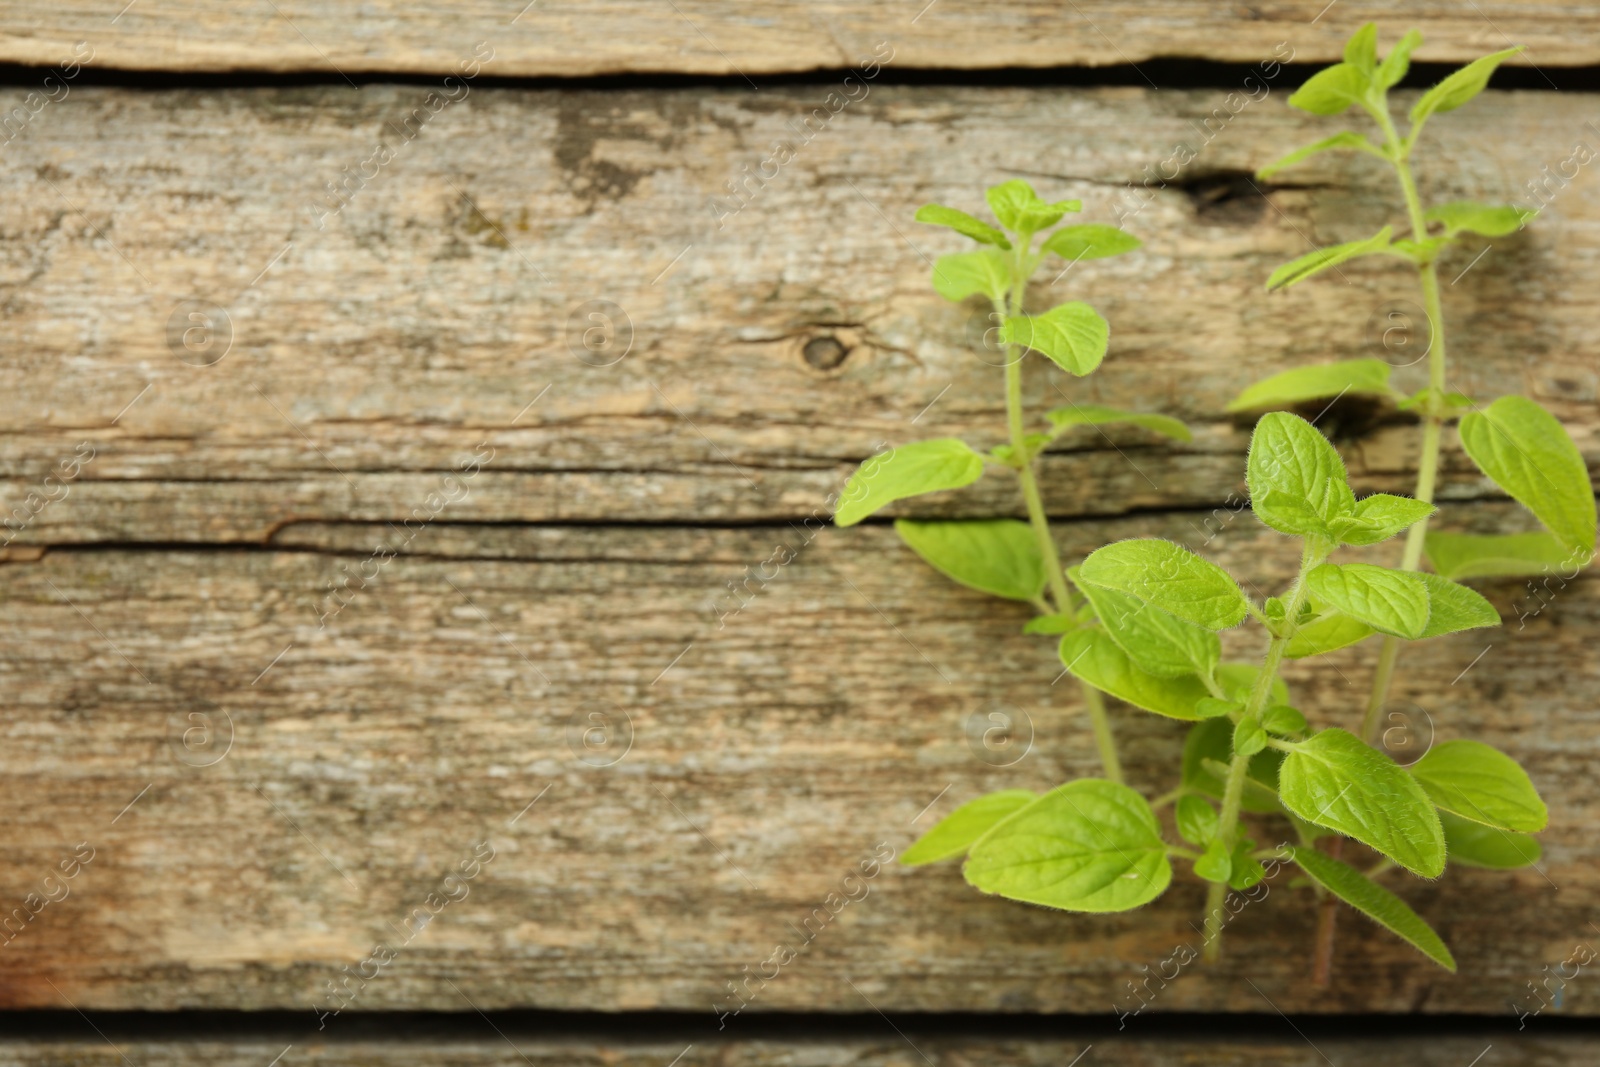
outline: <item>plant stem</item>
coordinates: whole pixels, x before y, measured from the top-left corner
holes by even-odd
[[[1305,580],[1306,574],[1328,555],[1327,548],[1314,546],[1308,538],[1304,543],[1301,566],[1285,605],[1285,617],[1280,634],[1273,636],[1269,643],[1263,666],[1258,674],[1242,715],[1258,721],[1268,701],[1288,643],[1296,628],[1296,621],[1306,597]],[[1251,757],[1235,754],[1229,765],[1217,835],[1230,856],[1236,842],[1244,786]],[[1228,886],[1220,881],[1208,884],[1205,918],[1203,956],[1208,961],[1214,961],[1220,956],[1220,938],[1224,922],[1222,911]]]
[[[1446,347],[1440,289],[1436,262],[1430,257],[1417,268],[1429,328],[1428,369],[1432,399],[1423,408],[1423,434],[1418,473],[1414,498],[1431,504],[1435,494],[1440,455],[1444,414],[1439,402],[1446,386]],[[1413,240],[1421,242],[1428,236],[1427,225],[1409,159],[1411,145],[1399,137],[1387,111],[1373,111],[1384,133],[1389,153],[1404,198]],[[1375,740],[1381,712],[1391,683],[1399,651],[1399,639],[1387,635],[1382,643],[1360,736],[1370,744]],[[1400,570],[1413,571],[1419,569],[1429,523],[1426,517],[1408,529]]]
[[[1077,599],[1068,585],[1044,508],[1034,469],[1035,458],[1028,453],[1023,415],[1021,363],[1024,353],[1017,345],[1008,343],[1006,347],[1005,384],[1008,431],[1014,458],[1022,461],[1017,464],[1019,480],[1030,524],[1033,528],[1058,613],[1071,614],[1078,608]],[[1104,701],[1100,692],[1079,679],[1078,685],[1089,719],[1103,774],[1109,780],[1120,784],[1124,781],[1119,757]],[[1006,306],[996,306],[1002,316],[1021,313],[1026,277],[1022,270],[1027,253],[1018,248],[1017,277]]]

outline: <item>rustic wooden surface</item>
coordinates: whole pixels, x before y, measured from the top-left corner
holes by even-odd
[[[1091,770],[1092,752],[1048,646],[1016,637],[1020,611],[949,587],[877,525],[818,534],[748,608],[717,626],[717,596],[802,532],[854,463],[884,443],[954,433],[995,444],[999,374],[969,354],[973,315],[931,296],[925,259],[959,244],[904,220],[927,198],[974,206],[984,183],[1018,173],[1110,222],[1127,187],[1224,102],[1226,91],[880,87],[838,115],[722,230],[707,203],[827,93],[818,85],[749,90],[471,90],[319,229],[311,209],[324,182],[359,164],[427,95],[420,87],[135,91],[82,87],[40,112],[0,155],[5,391],[0,397],[0,488],[13,509],[85,441],[96,451],[65,496],[31,512],[6,550],[0,663],[9,699],[0,758],[0,890],[18,903],[78,841],[97,849],[66,901],[50,904],[0,958],[0,1005],[45,1008],[282,1008],[306,1011],[487,837],[498,856],[360,997],[353,1010],[527,1008],[711,1010],[879,841],[899,850],[936,816],[986,788],[1048,785]],[[1365,266],[1269,300],[1259,287],[1272,265],[1319,243],[1365,235],[1394,216],[1392,191],[1364,160],[1325,159],[1259,196],[1241,174],[1331,125],[1287,112],[1277,91],[1232,119],[1182,175],[1127,222],[1147,251],[1077,268],[1035,298],[1090,297],[1113,322],[1112,359],[1070,398],[1157,408],[1195,422],[1196,443],[1170,450],[1134,433],[1072,439],[1048,462],[1047,488],[1073,554],[1118,536],[1168,534],[1206,551],[1262,584],[1290,573],[1285,546],[1226,505],[1240,487],[1245,431],[1222,408],[1242,384],[1296,362],[1382,353],[1370,323],[1413,290],[1400,270]],[[1524,760],[1554,811],[1543,869],[1404,885],[1464,964],[1452,979],[1351,916],[1331,993],[1304,980],[1308,923],[1285,891],[1251,907],[1216,971],[1185,973],[1149,1010],[1458,1011],[1501,1014],[1594,931],[1597,585],[1582,578],[1525,628],[1430,641],[1408,657],[1397,695],[1426,705],[1441,736],[1476,735]],[[1072,917],[980,898],[947,868],[887,871],[749,1010],[1100,1012],[1133,1005],[1125,986],[1187,939],[1203,893],[1191,880],[1132,916]],[[1585,172],[1527,232],[1500,244],[1449,288],[1462,386],[1481,397],[1526,390],[1556,409],[1597,464],[1596,187]],[[1592,100],[1576,94],[1494,93],[1431,126],[1424,182],[1437,195],[1510,199],[1592,133]],[[365,560],[484,441],[494,457],[352,604],[318,627],[327,583]],[[1413,430],[1388,411],[1346,405],[1328,414],[1363,488],[1405,488]],[[1301,704],[1326,723],[1352,721],[1372,650],[1359,648],[1292,671]],[[181,363],[168,343],[174,306],[195,298],[229,308],[232,349],[209,368]],[[964,723],[994,700],[1027,712],[1037,741],[1014,767],[994,768],[967,744]],[[1159,792],[1183,731],[1125,709],[1116,714],[1134,781]],[[625,308],[634,342],[620,362],[594,367],[572,352],[573,315],[594,299]],[[1508,530],[1523,522],[1451,453],[1448,526]],[[990,515],[1016,506],[1000,477],[919,512]],[[632,721],[596,755],[573,736],[597,709]],[[1485,590],[1513,620],[1522,589],[1502,582]],[[1572,982],[1563,1010],[1594,1013],[1594,995]],[[1035,408],[1060,395],[1034,374]],[[1056,1063],[1061,1048],[1015,1052]]]
[[[914,1067],[925,1063],[943,1067],[1062,1067],[1089,1049],[1080,1062],[1119,1067],[1321,1067],[1359,1064],[1363,1067],[1461,1067],[1481,1055],[1483,1065],[1516,1063],[1522,1067],[1564,1067],[1594,1062],[1600,1047],[1593,1039],[1568,1037],[1400,1038],[1357,1040],[1320,1035],[1305,1041],[1291,1034],[1280,1040],[1209,1040],[1191,1045],[1174,1040],[1122,1038],[1069,1041],[983,1041],[930,1038],[915,1032],[898,1038],[886,1024],[882,1040],[702,1043],[685,1048],[688,1043],[554,1042],[523,1037],[494,1037],[487,1024],[483,1040],[314,1042],[292,1044],[262,1040],[184,1042],[168,1041],[71,1041],[0,1044],[2,1067],[111,1067],[129,1062],[220,1067],[261,1067],[281,1053],[284,1067],[307,1064],[335,1067],[500,1067],[566,1065],[584,1067],[701,1067]]]
[[[1401,30],[1416,25],[1427,35],[1426,59],[1464,61],[1515,43],[1526,44],[1535,65],[1588,65],[1600,60],[1600,19],[1591,5],[1510,0],[1462,5],[1439,2],[1392,4],[1299,0],[1255,7],[1187,2],[1089,0],[1064,6],[1032,0],[986,4],[971,0],[908,0],[894,4],[852,5],[836,0],[735,5],[686,0],[660,5],[631,0],[586,4],[516,0],[433,3],[284,0],[254,9],[178,0],[158,4],[19,1],[8,6],[0,23],[0,61],[46,66],[61,63],[79,41],[91,42],[98,66],[163,71],[311,71],[334,77],[372,72],[450,74],[480,41],[495,47],[494,74],[524,76],[659,72],[740,77],[848,67],[884,39],[895,44],[895,63],[911,68],[1100,67],[1174,56],[1257,62],[1287,39],[1306,63],[1334,61],[1350,32],[1370,19]]]
[[[433,531],[319,631],[316,599],[339,565],[365,556],[373,528],[299,525],[291,551],[72,549],[6,568],[8,611],[0,635],[8,694],[0,803],[18,814],[4,845],[4,899],[19,898],[79,840],[98,850],[66,901],[50,905],[8,948],[0,995],[12,1007],[303,1007],[396,927],[484,837],[499,856],[359,997],[361,1009],[504,1007],[713,1010],[879,842],[899,851],[930,821],[981,790],[1045,786],[1092,771],[1093,750],[1049,646],[1015,636],[1026,611],[947,587],[880,526],[820,532],[808,546],[792,528],[458,527]],[[1161,1009],[1268,1011],[1259,988],[1283,1011],[1390,1010],[1506,1012],[1528,980],[1590,938],[1600,796],[1586,771],[1596,750],[1595,662],[1586,649],[1600,620],[1594,581],[1577,581],[1521,632],[1458,635],[1418,646],[1395,695],[1424,705],[1441,736],[1480,736],[1524,761],[1554,810],[1542,871],[1454,874],[1439,883],[1395,882],[1454,946],[1464,972],[1453,979],[1352,917],[1333,992],[1314,991],[1304,977],[1308,922],[1288,893],[1274,893],[1242,918],[1220,969],[1188,972],[1157,998]],[[979,897],[947,867],[888,870],[756,999],[760,1009],[1043,1011],[1109,1011],[1139,972],[1192,940],[1202,889],[1186,878],[1158,903],[1132,915],[1075,917]],[[1356,717],[1370,647],[1291,669],[1297,699],[1324,724]],[[1265,589],[1292,573],[1290,545],[1243,515],[1223,528],[1206,551]],[[1181,725],[1124,710],[1116,716],[1133,782],[1163,791],[1183,733]],[[997,700],[1032,722],[1033,748],[1013,766],[966,740],[967,721]],[[1069,524],[1062,547],[1076,555],[1113,537],[1154,533],[1201,544],[1194,515]],[[785,541],[800,553],[753,603],[718,629],[713,598]],[[608,743],[585,749],[572,730],[596,709],[615,717]],[[1569,983],[1566,1011],[1593,1011],[1589,988]],[[1507,614],[1519,587],[1503,582],[1488,592]],[[1490,528],[1511,508],[1481,506],[1472,513]]]
[[[14,545],[107,541],[261,542],[287,521],[402,519],[485,441],[495,455],[441,518],[453,521],[781,522],[812,513],[857,461],[885,443],[954,433],[997,444],[1001,373],[971,353],[986,318],[932,294],[925,258],[962,247],[960,238],[906,221],[929,198],[975,208],[985,182],[1023,173],[1053,195],[1082,196],[1087,220],[1113,221],[1140,175],[1186,141],[1201,154],[1125,224],[1148,244],[1135,256],[1080,264],[1035,299],[1091,298],[1113,323],[1111,357],[1090,381],[1032,375],[1033,407],[1085,400],[1165,410],[1197,424],[1193,447],[1156,447],[1144,432],[1082,430],[1046,463],[1050,506],[1061,515],[1220,503],[1241,485],[1244,432],[1221,412],[1247,382],[1298,362],[1375,355],[1412,365],[1422,338],[1385,350],[1386,310],[1419,316],[1403,264],[1363,265],[1269,298],[1261,283],[1275,264],[1320,243],[1366,235],[1396,217],[1395,190],[1372,159],[1328,156],[1259,196],[1242,173],[1335,125],[1289,111],[1280,92],[1246,108],[1204,146],[1195,129],[1226,93],[882,87],[839,115],[722,230],[706,205],[726,180],[759,161],[820,89],[595,93],[479,90],[438,116],[320,230],[310,210],[323,183],[361,160],[427,93],[414,87],[142,92],[84,88],[44,113],[0,155],[8,388],[0,399],[0,461],[6,499],[20,502],[85,441],[96,451],[65,499],[39,509],[15,535]],[[1473,264],[1474,245],[1447,263],[1457,385],[1484,399],[1521,390],[1552,406],[1600,463],[1600,371],[1591,294],[1600,283],[1600,191],[1584,170],[1535,224]],[[1525,182],[1592,134],[1590,99],[1574,93],[1493,94],[1430,125],[1421,176],[1431,196],[1526,199]],[[1330,412],[1364,488],[1409,486],[1415,426],[1392,425],[1393,413]],[[230,308],[231,348],[215,366],[189,366],[169,351],[168,322],[192,298]],[[632,326],[588,364],[575,357],[590,301],[613,302]],[[911,505],[923,514],[1014,511],[1016,493],[999,478],[959,497]],[[1487,489],[1452,447],[1446,492],[1477,496]],[[803,353],[828,356],[830,338],[849,350],[838,366],[819,370]],[[1397,384],[1423,385],[1419,366],[1401,366]]]

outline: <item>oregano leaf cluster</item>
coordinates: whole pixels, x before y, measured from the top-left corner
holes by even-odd
[[[1425,206],[1411,164],[1423,124],[1469,103],[1516,48],[1494,53],[1457,70],[1417,98],[1402,134],[1387,100],[1423,40],[1413,29],[1381,55],[1377,26],[1368,23],[1349,40],[1342,61],[1312,76],[1288,101],[1315,116],[1366,115],[1377,131],[1340,130],[1265,165],[1262,180],[1332,151],[1374,158],[1395,172],[1406,217],[1373,233],[1299,255],[1264,279],[1269,293],[1301,285],[1358,260],[1375,260],[1416,274],[1430,324],[1425,386],[1408,393],[1381,359],[1353,359],[1289,368],[1242,390],[1227,410],[1255,417],[1243,470],[1253,518],[1293,546],[1301,562],[1290,582],[1269,591],[1241,581],[1210,557],[1169,540],[1139,537],[1113,542],[1064,565],[1048,522],[1035,469],[1056,443],[1079,428],[1123,424],[1181,445],[1193,435],[1172,415],[1071,402],[1032,422],[1023,407],[1022,366],[1034,354],[1048,374],[1087,378],[1109,358],[1112,324],[1081,298],[1034,308],[1027,286],[1047,257],[1070,263],[1138,252],[1141,241],[1115,226],[1062,221],[1083,208],[1077,199],[1046,200],[1019,179],[986,190],[990,218],[932,203],[915,217],[972,243],[934,263],[931,284],[945,300],[986,302],[1000,328],[1006,421],[993,440],[935,439],[903,443],[861,464],[842,495],[835,521],[847,527],[907,498],[964,488],[992,473],[1015,479],[1028,519],[896,520],[904,544],[939,572],[967,588],[1034,607],[1022,632],[1054,641],[1063,669],[1074,676],[1101,762],[1101,776],[1071,780],[1042,793],[1012,788],[968,799],[903,854],[908,866],[959,860],[965,880],[983,893],[1072,912],[1129,911],[1159,897],[1177,876],[1206,883],[1205,957],[1220,952],[1225,897],[1293,864],[1324,917],[1341,901],[1450,971],[1457,963],[1445,943],[1384,878],[1440,878],[1452,865],[1506,871],[1537,862],[1549,811],[1528,774],[1508,755],[1473,739],[1445,739],[1406,767],[1375,746],[1375,728],[1402,645],[1502,623],[1494,605],[1462,581],[1587,565],[1596,550],[1596,503],[1584,459],[1555,416],[1518,395],[1482,401],[1451,388],[1438,264],[1464,242],[1506,237],[1534,216],[1519,206],[1456,201]],[[1325,404],[1349,392],[1368,396],[1416,419],[1422,433],[1415,491],[1357,495],[1337,447],[1294,407]],[[1542,529],[1496,536],[1430,530],[1446,426],[1484,477],[1525,508]],[[1365,709],[1299,705],[1281,675],[1285,662],[1324,655],[1374,638],[1381,642]],[[1188,731],[1169,790],[1124,782],[1106,696]],[[1365,869],[1342,852],[1352,841],[1379,857]],[[1262,651],[1249,663],[1223,657],[1247,639]],[[1404,539],[1392,563],[1379,563],[1383,544]]]

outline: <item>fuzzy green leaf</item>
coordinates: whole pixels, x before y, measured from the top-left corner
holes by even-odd
[[[1227,883],[1232,870],[1230,850],[1224,847],[1222,841],[1214,840],[1207,844],[1201,857],[1194,862],[1193,869],[1196,875],[1208,882]]]
[[[918,521],[901,519],[895,522],[895,529],[905,543],[925,561],[955,582],[1000,597],[1024,601],[1038,598],[1047,581],[1046,569],[1036,536],[1028,523],[1009,519],[966,521]]]
[[[1329,441],[1307,421],[1286,412],[1271,412],[1260,419],[1252,435],[1247,463],[1247,483],[1253,512],[1264,524],[1292,536],[1314,535],[1331,539],[1330,522],[1353,514],[1355,505],[1342,459]]]
[[[1409,29],[1385,58],[1377,70],[1374,82],[1379,89],[1387,90],[1402,81],[1409,70],[1411,53],[1422,43],[1422,34],[1415,29]]]
[[[1318,249],[1277,268],[1268,279],[1266,289],[1271,291],[1296,284],[1316,274],[1358,257],[1385,252],[1390,247],[1392,227],[1386,226],[1370,238]]]
[[[1285,846],[1298,866],[1317,883],[1348,904],[1406,941],[1453,974],[1457,969],[1452,954],[1435,932],[1404,901],[1351,867],[1310,847]]]
[[[1073,616],[1065,614],[1049,614],[1034,617],[1024,624],[1022,633],[1033,635],[1055,635],[1067,633],[1077,629],[1080,624]]]
[[[1256,177],[1260,180],[1267,180],[1280,171],[1322,152],[1333,150],[1351,150],[1363,152],[1384,158],[1382,150],[1360,134],[1352,131],[1344,131],[1293,151],[1257,170]]]
[[[1441,874],[1445,860],[1444,840],[1434,805],[1418,783],[1390,759],[1343,729],[1329,728],[1298,744],[1283,762],[1279,778],[1279,797],[1286,808],[1303,820],[1353,837],[1418,875],[1431,878]]]
[[[1073,675],[1090,685],[1139,708],[1179,720],[1196,721],[1203,717],[1194,710],[1197,702],[1208,695],[1208,690],[1197,676],[1163,677],[1142,670],[1121,646],[1101,626],[1067,633],[1060,643],[1059,652],[1062,662]]]
[[[1080,301],[1073,301],[1054,308],[1039,316],[1015,316],[1006,318],[1001,329],[1001,341],[1031,348],[1046,356],[1063,369],[1077,376],[1084,376],[1092,372],[1104,358],[1108,346],[1109,325],[1091,306]]]
[[[1132,596],[1178,618],[1213,631],[1237,626],[1248,613],[1247,601],[1236,582],[1223,569],[1173,542],[1157,539],[1135,539],[1107,545],[1090,554],[1079,568],[1083,581]]]
[[[1357,67],[1347,62],[1331,66],[1315,74],[1302,85],[1288,100],[1289,105],[1316,115],[1332,115],[1341,113],[1353,105],[1363,103],[1371,79]]]
[[[1102,224],[1082,224],[1063,227],[1052,233],[1041,245],[1041,251],[1053,253],[1070,262],[1121,255],[1141,247],[1141,241],[1119,228]]]
[[[1428,622],[1420,637],[1428,638],[1471,629],[1500,625],[1501,619],[1495,608],[1477,592],[1434,574],[1421,573],[1420,577],[1427,587],[1430,605]]]
[[[1483,57],[1452,73],[1425,93],[1412,108],[1410,118],[1413,128],[1409,136],[1414,140],[1419,127],[1433,114],[1453,110],[1468,102],[1486,87],[1491,76],[1500,64],[1523,50],[1520,45]]]
[[[992,211],[1003,226],[1017,233],[1030,235],[1056,224],[1065,212],[1081,210],[1081,200],[1069,200],[1050,203],[1041,200],[1029,184],[1021,180],[1011,180],[986,190],[986,199]]]
[[[1574,572],[1584,564],[1585,554],[1566,547],[1552,534],[1545,532],[1504,535],[1482,535],[1430,532],[1425,539],[1426,555],[1438,574],[1452,579],[1535,576],[1572,568]]]
[[[1379,493],[1357,501],[1353,517],[1354,523],[1342,529],[1339,535],[1341,543],[1352,545],[1372,545],[1392,537],[1431,515],[1437,510],[1434,505],[1408,497]]]
[[[1119,423],[1129,423],[1179,441],[1188,442],[1192,440],[1192,434],[1186,425],[1178,419],[1154,413],[1135,412],[1092,404],[1074,404],[1068,407],[1058,408],[1047,412],[1047,418],[1058,431],[1081,425],[1103,425]]]
[[[1267,747],[1267,735],[1260,722],[1247,716],[1240,719],[1235,726],[1232,741],[1234,755],[1254,755]]]
[[[1371,357],[1296,368],[1273,375],[1248,387],[1227,405],[1227,411],[1232,412],[1290,406],[1308,401],[1341,396],[1350,393],[1395,397],[1396,392],[1389,383],[1391,366]]]
[[[1012,268],[1009,258],[993,248],[970,252],[945,255],[936,260],[932,275],[933,289],[946,299],[958,303],[979,293],[1000,304],[1004,304],[1012,283]]]
[[[982,244],[992,245],[1008,250],[1013,246],[1001,231],[962,211],[937,204],[928,204],[918,209],[914,217],[919,222],[947,227]]]
[[[1537,214],[1537,210],[1510,205],[1488,205],[1467,201],[1459,201],[1436,206],[1428,211],[1425,217],[1430,221],[1439,221],[1445,225],[1447,236],[1453,236],[1461,232],[1469,232],[1492,237],[1505,236],[1516,231]]]
[[[963,868],[966,881],[985,893],[1069,911],[1098,913],[1130,910],[1158,897],[1171,881],[1171,868],[1158,823],[1146,799],[1126,786],[1099,779],[1080,779],[1058,787],[997,825],[973,847]]]
[[[1231,859],[1231,872],[1228,879],[1228,884],[1231,888],[1242,891],[1262,881],[1265,877],[1265,871],[1260,862],[1251,855],[1255,840],[1242,836],[1235,846]]]
[[[1470,740],[1454,740],[1434,746],[1408,769],[1438,807],[1470,820],[1510,831],[1536,832],[1544,829],[1548,822],[1548,810],[1526,773],[1514,760],[1488,745]]]
[[[1445,835],[1449,864],[1498,870],[1512,870],[1536,864],[1542,856],[1542,850],[1536,838],[1528,834],[1506,831],[1461,818],[1447,811],[1441,811],[1440,816]]]
[[[1217,812],[1210,802],[1195,794],[1185,794],[1178,799],[1175,806],[1175,820],[1179,834],[1188,842],[1201,846],[1206,845],[1216,833],[1220,820]]]
[[[1309,727],[1303,714],[1290,705],[1272,705],[1263,712],[1262,721],[1263,728],[1273,734],[1281,736],[1297,736],[1304,733]]]
[[[1220,662],[1220,641],[1215,633],[1153,608],[1132,596],[1083,581],[1078,568],[1071,568],[1069,576],[1086,597],[1106,631],[1141,670],[1159,677],[1174,678],[1190,675],[1212,676]]]
[[[1221,768],[1224,773],[1232,754],[1233,724],[1225,719],[1209,719],[1192,727],[1185,741],[1181,765],[1181,783],[1184,787],[1217,799],[1223,798],[1225,784],[1223,774],[1216,773],[1208,764]],[[1278,777],[1285,754],[1270,747],[1251,758],[1242,802],[1244,810],[1257,814],[1282,812],[1276,794]]]
[[[1308,592],[1319,602],[1329,605],[1344,615],[1367,624],[1380,632],[1409,639],[1421,638],[1428,622],[1430,603],[1427,585],[1417,573],[1389,570],[1372,564],[1322,564],[1311,571],[1306,578]]]
[[[1358,620],[1343,615],[1335,614],[1297,628],[1287,644],[1285,654],[1288,658],[1297,659],[1327,653],[1356,643],[1376,632],[1373,628]]]
[[[969,847],[1003,819],[1038,799],[1038,795],[1028,790],[1004,790],[979,797],[962,805],[938,823],[899,856],[899,863],[908,866],[918,866],[965,854]]]
[[[1354,67],[1364,75],[1369,77],[1375,73],[1377,61],[1376,57],[1377,27],[1376,23],[1369,22],[1360,27],[1347,42],[1343,54],[1344,62]]]
[[[1514,499],[1529,509],[1566,547],[1592,555],[1596,544],[1596,502],[1584,459],[1560,423],[1537,403],[1520,396],[1504,396],[1493,402],[1487,409],[1462,416],[1458,431],[1465,450],[1481,470]]]
[[[835,511],[835,523],[841,527],[853,525],[894,501],[927,493],[963,487],[977,481],[983,472],[983,459],[960,439],[940,438],[901,446],[872,457],[859,467],[845,487]]]

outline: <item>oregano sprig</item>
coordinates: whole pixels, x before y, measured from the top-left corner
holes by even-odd
[[[1397,239],[1388,225],[1371,237],[1317,250],[1276,269],[1266,282],[1269,290],[1284,288],[1359,257],[1387,256],[1409,261],[1416,271],[1428,323],[1427,386],[1409,397],[1389,385],[1387,364],[1366,358],[1290,370],[1249,388],[1229,406],[1233,411],[1279,406],[1355,392],[1389,397],[1420,417],[1422,432],[1415,501],[1431,505],[1436,490],[1444,428],[1456,419],[1462,448],[1486,476],[1535,515],[1545,532],[1496,536],[1430,533],[1426,513],[1409,525],[1399,571],[1417,572],[1426,554],[1439,579],[1547,574],[1558,567],[1576,570],[1592,561],[1596,544],[1595,500],[1584,459],[1557,420],[1536,403],[1521,396],[1504,396],[1485,406],[1449,388],[1446,334],[1437,263],[1468,233],[1495,239],[1522,229],[1537,212],[1518,206],[1456,201],[1425,207],[1411,163],[1428,120],[1465,105],[1484,89],[1497,66],[1522,51],[1517,46],[1477,59],[1422,94],[1410,109],[1405,133],[1396,125],[1388,93],[1407,73],[1412,53],[1423,42],[1420,32],[1410,29],[1380,62],[1377,57],[1377,27],[1369,22],[1346,43],[1343,61],[1313,75],[1287,102],[1315,115],[1337,115],[1358,107],[1373,120],[1382,139],[1375,143],[1357,131],[1344,131],[1291,152],[1258,171],[1262,179],[1325,151],[1358,151],[1386,161],[1397,179],[1411,236]],[[1402,638],[1413,635],[1360,621],[1361,625],[1324,626],[1314,638],[1320,651],[1351,644],[1374,632],[1384,633],[1360,730],[1361,739],[1374,741],[1395,670]],[[1333,910],[1324,908],[1315,974],[1326,982],[1330,965]]]
[[[1168,416],[1117,410],[1097,405],[1074,405],[1048,412],[1045,427],[1030,432],[1023,406],[1022,365],[1028,353],[1036,353],[1076,377],[1091,374],[1106,356],[1110,326],[1089,304],[1074,300],[1031,315],[1025,307],[1026,285],[1048,255],[1075,261],[1123,254],[1139,248],[1139,240],[1115,227],[1095,224],[1057,226],[1066,215],[1082,209],[1079,200],[1045,201],[1024,181],[1012,180],[986,190],[986,199],[999,227],[954,208],[932,204],[918,210],[916,220],[948,228],[984,247],[941,256],[934,265],[931,284],[940,295],[956,303],[978,296],[988,300],[1004,347],[1005,442],[982,452],[953,437],[900,445],[863,463],[848,482],[834,516],[838,526],[850,526],[894,501],[932,492],[962,488],[980,479],[987,465],[1011,470],[1016,475],[1029,520],[923,521],[901,519],[895,526],[901,537],[921,558],[953,580],[992,595],[1032,603],[1039,613],[1028,632],[1056,634],[1083,627],[1086,604],[1069,585],[1049,525],[1035,471],[1040,456],[1050,444],[1077,426],[1127,422],[1176,440],[1190,440],[1188,428]],[[1121,766],[1101,693],[1086,682],[1079,685],[1104,773],[1111,782],[1121,782]]]

